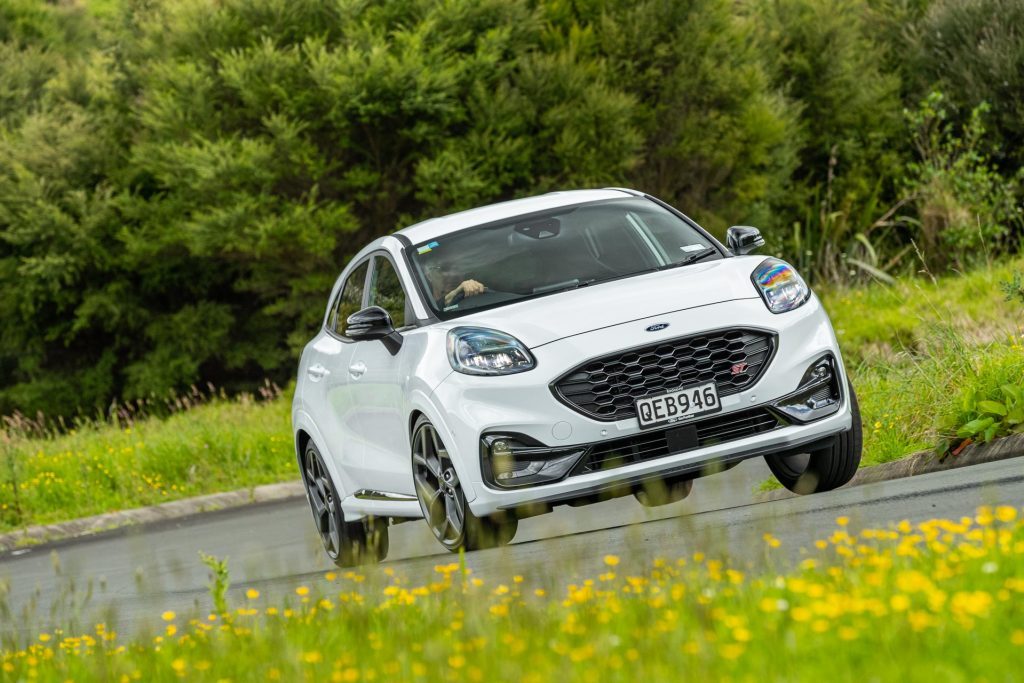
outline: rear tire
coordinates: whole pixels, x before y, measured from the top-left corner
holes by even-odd
[[[862,425],[858,402],[852,386],[848,384],[853,422],[850,429],[835,436],[831,445],[811,453],[790,455],[766,455],[765,459],[773,474],[786,489],[802,495],[832,490],[846,484],[855,474],[859,466],[862,450]]]
[[[416,493],[425,521],[436,539],[449,551],[456,552],[460,549],[473,550],[507,545],[517,532],[518,520],[514,515],[506,513],[485,518],[476,517],[468,506],[462,486],[451,459],[437,431],[425,416],[420,416],[415,423],[412,434],[412,467]]]
[[[340,503],[341,499],[321,456],[316,446],[310,440],[303,454],[302,475],[315,526],[329,558],[339,567],[349,567],[360,564],[378,562],[385,558],[390,548],[387,521],[368,517],[352,522],[346,522]]]
[[[655,507],[670,504],[684,500],[691,492],[693,485],[693,478],[677,479],[659,480],[645,483],[642,488],[635,490],[633,495],[640,504],[646,507]]]

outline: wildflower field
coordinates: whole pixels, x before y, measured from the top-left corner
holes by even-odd
[[[1014,506],[980,507],[974,517],[895,523],[886,528],[853,529],[843,517],[793,564],[775,536],[764,534],[761,569],[748,572],[702,554],[656,560],[649,566],[631,567],[625,558],[605,556],[603,573],[568,584],[535,584],[513,575],[500,582],[480,580],[459,562],[436,566],[434,581],[416,586],[389,569],[329,574],[295,590],[288,600],[270,602],[253,587],[217,613],[152,615],[160,630],[126,642],[99,623],[88,633],[39,632],[27,648],[8,639],[0,664],[4,680],[213,681],[427,681],[607,681],[827,679],[831,680],[1014,681],[1024,665],[1024,527]]]

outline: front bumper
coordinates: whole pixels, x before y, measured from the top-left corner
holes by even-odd
[[[433,397],[450,435],[448,449],[456,464],[474,515],[486,515],[499,510],[535,508],[537,504],[556,504],[642,484],[649,479],[699,474],[712,468],[751,457],[814,445],[851,427],[851,412],[845,390],[837,410],[828,416],[805,424],[785,418],[774,428],[721,443],[708,442],[680,451],[670,448],[658,457],[622,464],[613,469],[589,471],[579,464],[561,481],[513,489],[499,489],[481,461],[481,436],[488,434],[519,434],[544,447],[589,452],[606,444],[656,432],[640,429],[635,417],[608,423],[594,420],[561,403],[552,394],[548,385],[566,370],[587,359],[661,339],[669,339],[731,325],[764,329],[778,335],[775,355],[756,383],[743,391],[721,398],[722,411],[715,418],[766,407],[795,392],[809,365],[826,354],[834,356],[836,377],[840,387],[846,387],[845,370],[829,320],[815,297],[793,312],[772,315],[759,299],[743,299],[627,323],[579,335],[534,348],[538,366],[530,372],[501,377],[476,377],[454,373],[438,386]],[[669,327],[654,334],[644,331],[653,322],[669,322]]]

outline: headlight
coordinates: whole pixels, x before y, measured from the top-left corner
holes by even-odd
[[[751,277],[767,306],[774,313],[781,313],[795,309],[804,304],[810,296],[810,291],[806,284],[794,268],[785,262],[774,258],[768,258],[761,262],[754,271]]]
[[[526,371],[535,367],[536,362],[526,347],[518,340],[510,335],[490,329],[471,327],[457,327],[448,332],[447,347],[450,364],[454,370],[462,373],[476,375],[504,375]]]

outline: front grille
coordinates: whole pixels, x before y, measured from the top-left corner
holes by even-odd
[[[613,421],[635,416],[634,399],[692,384],[715,380],[720,396],[734,394],[754,384],[770,360],[774,346],[775,335],[760,331],[744,329],[728,329],[669,340],[612,354],[584,363],[554,382],[552,388],[557,398],[579,412],[598,420]]]
[[[630,436],[593,445],[576,470],[578,474],[605,470],[726,442],[773,430],[783,424],[766,408],[754,408],[724,414],[655,431],[643,432]],[[689,448],[674,450],[670,446],[671,430],[696,430],[696,443]]]

